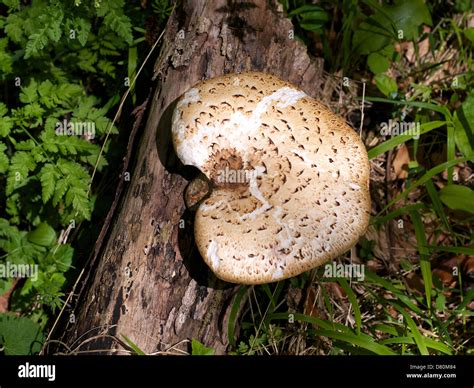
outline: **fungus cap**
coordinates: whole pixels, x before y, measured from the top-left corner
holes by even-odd
[[[369,181],[369,164],[366,150],[358,135],[340,118],[323,105],[289,83],[268,74],[252,72],[221,76],[204,81],[187,91],[178,102],[173,115],[172,130],[173,145],[178,156],[185,165],[193,165],[206,175],[212,186],[210,196],[199,204],[195,217],[194,235],[199,252],[217,277],[230,282],[245,284],[258,284],[282,280],[316,267],[349,250],[365,231],[368,224],[370,208]]]

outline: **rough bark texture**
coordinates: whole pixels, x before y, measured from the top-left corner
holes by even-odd
[[[80,295],[75,310],[75,324],[69,324],[62,340],[75,350],[115,352],[122,348],[123,343],[114,339],[126,336],[146,352],[175,352],[179,349],[188,350],[186,339],[194,338],[215,349],[217,354],[225,353],[228,346],[227,324],[233,297],[238,287],[218,280],[212,276],[193,246],[192,216],[185,208],[182,194],[192,173],[178,164],[169,140],[170,116],[174,101],[191,86],[200,80],[230,72],[257,70],[272,73],[299,86],[310,95],[317,97],[321,89],[322,77],[322,64],[308,57],[305,46],[292,38],[292,24],[277,8],[276,2],[193,1],[181,1],[182,6],[174,12],[167,25],[160,54],[155,66],[156,89],[147,106],[148,117],[135,158],[135,167],[108,234]]]

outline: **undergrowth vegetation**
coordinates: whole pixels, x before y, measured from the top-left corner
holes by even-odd
[[[312,55],[324,58],[329,91],[324,102],[346,118],[361,135],[368,149],[371,167],[372,218],[366,236],[338,263],[364,266],[364,280],[327,274],[324,266],[295,278],[273,284],[237,289],[228,323],[230,354],[472,354],[474,294],[473,193],[474,102],[473,79],[474,16],[470,0],[398,0],[392,1],[358,0],[327,1],[280,0],[281,6],[294,25],[295,38],[304,42]],[[120,97],[130,87],[141,63],[162,29],[173,7],[169,1],[79,0],[0,0],[0,84],[2,91],[0,105],[0,264],[25,265],[38,271],[25,280],[14,276],[0,276],[0,346],[5,354],[34,354],[39,352],[52,323],[65,303],[65,297],[89,254],[111,200],[117,177],[112,167],[121,157],[128,128],[111,124],[117,110],[130,112],[139,92],[132,88],[130,100],[119,110]],[[192,354],[213,354],[213,350],[193,339]],[[136,353],[144,353],[129,340],[124,339]]]
[[[11,0],[0,2],[0,84],[2,91],[0,106],[0,262],[10,273],[0,277],[0,345],[6,354],[35,354],[41,347],[47,326],[65,304],[65,292],[90,251],[112,197],[110,189],[118,177],[109,168],[122,156],[121,147],[110,147],[122,143],[112,119],[122,95],[131,85],[138,64],[143,61],[139,48],[150,48],[171,10],[169,1],[151,1],[144,10],[138,2],[129,3],[122,0],[68,1],[42,0],[28,1]],[[26,279],[16,276],[22,267],[32,271]],[[124,105],[123,111],[129,113],[131,106]]]
[[[340,109],[357,130],[361,126],[371,163],[371,192],[373,203],[371,226],[357,248],[338,260],[339,264],[364,265],[366,278],[362,281],[327,274],[324,267],[290,280],[273,285],[241,288],[236,297],[229,325],[229,340],[237,354],[473,354],[472,336],[474,255],[473,234],[474,204],[473,180],[474,112],[473,70],[474,15],[468,1],[432,2],[398,0],[392,3],[367,0],[322,1],[316,5],[301,1],[282,0],[282,4],[294,24],[297,35],[314,55],[324,57],[328,78],[336,78],[341,87],[328,97],[326,103],[334,109]],[[346,109],[340,93],[356,96],[354,109]],[[233,319],[241,305],[246,306],[245,318],[240,323]],[[242,333],[239,338],[234,337],[238,327]],[[353,115],[362,109],[366,114]]]

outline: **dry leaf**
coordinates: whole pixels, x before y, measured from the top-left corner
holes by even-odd
[[[395,175],[397,179],[406,179],[408,176],[408,172],[407,170],[410,159],[408,149],[406,145],[402,144],[398,149],[396,154],[393,160],[392,164]]]

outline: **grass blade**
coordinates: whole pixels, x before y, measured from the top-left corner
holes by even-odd
[[[412,311],[420,315],[426,314],[417,306],[410,300],[410,298],[395,288],[395,286],[390,282],[378,276],[369,270],[366,269],[366,275],[365,273],[366,278],[374,283],[379,284],[387,290],[391,292]]]
[[[462,247],[450,247],[438,246],[428,245],[427,248],[431,251],[440,251],[454,253],[459,254],[474,255],[474,248]]]
[[[389,334],[393,336],[398,336],[399,334],[396,329],[395,327],[385,324],[379,324],[374,327],[375,330],[381,331],[385,333]]]
[[[354,310],[354,314],[356,323],[357,334],[360,334],[361,330],[362,321],[360,308],[358,303],[357,298],[351,287],[349,285],[346,279],[341,278],[337,280],[347,295],[350,302]]]
[[[297,321],[309,323],[322,328],[315,331],[316,335],[322,336],[350,343],[351,344],[369,350],[375,354],[384,355],[390,355],[395,354],[392,350],[387,347],[375,343],[369,335],[362,333],[359,335],[354,334],[351,329],[344,325],[334,322],[330,322],[314,317],[296,313],[291,315],[293,315],[295,320]],[[289,320],[290,313],[277,313],[272,315],[272,319],[276,319]]]
[[[317,326],[322,328],[326,330],[339,330],[347,333],[351,333],[351,329],[344,325],[335,322],[331,322],[318,318],[310,316],[305,315],[300,313],[275,313],[271,315],[271,320],[289,320],[291,314],[296,321],[309,323]]]
[[[452,231],[450,226],[442,203],[436,190],[432,180],[428,180],[425,185],[428,193],[432,201],[434,209],[438,216],[442,221],[448,231]]]
[[[429,257],[429,251],[427,247],[427,243],[426,236],[423,224],[420,216],[418,212],[409,212],[415,229],[415,234],[417,241],[418,249],[420,256],[420,265],[424,284],[426,301],[429,312],[431,312],[431,299],[432,282],[431,265]]]
[[[343,341],[370,351],[378,355],[396,355],[390,348],[375,342],[367,340],[367,338],[356,335],[321,329],[315,331],[315,334],[319,336],[331,338],[336,340]]]
[[[454,159],[455,155],[455,145],[454,132],[455,128],[453,123],[452,122],[447,125],[447,160],[451,160]],[[449,167],[447,172],[448,174],[448,185],[452,184],[453,182],[453,167]]]
[[[415,182],[401,193],[395,198],[386,205],[379,214],[382,213],[407,195],[410,191],[419,186],[424,184],[434,176],[442,172],[450,167],[468,160],[468,158],[459,158],[457,159],[451,160],[438,165],[431,169],[426,172],[420,179]]]
[[[137,346],[139,345],[137,345],[125,335],[123,334],[121,334],[121,335],[127,346],[128,346],[134,351],[136,355],[146,355],[146,353]]]
[[[229,318],[228,325],[228,339],[230,344],[235,348],[236,346],[235,331],[237,316],[241,303],[242,299],[249,289],[249,287],[245,286],[241,286],[239,290],[238,290],[234,299]]]
[[[403,214],[408,213],[411,211],[419,211],[419,210],[427,208],[426,204],[418,203],[416,204],[407,205],[403,207],[402,207],[391,212],[385,216],[381,217],[382,216],[373,216],[371,219],[371,224],[373,225],[377,225],[384,224],[393,219],[398,217]]]
[[[449,347],[444,344],[429,338],[424,339],[427,347],[448,355],[452,355],[452,351]],[[416,343],[413,338],[414,337],[405,336],[403,337],[398,337],[390,338],[380,341],[380,344],[387,345],[398,344],[402,344],[415,345]]]
[[[372,159],[383,153],[384,153],[409,140],[418,135],[421,135],[447,124],[447,121],[432,121],[420,125],[420,129],[419,133],[401,134],[391,138],[369,150],[368,155],[369,159]]]
[[[451,119],[452,117],[450,110],[443,106],[430,103],[413,101],[400,101],[383,98],[375,97],[365,97],[365,100],[372,102],[379,102],[392,104],[397,105],[401,105],[408,106],[425,109],[438,112],[444,115],[446,119]]]
[[[392,301],[391,304],[403,315],[404,319],[407,324],[409,328],[413,338],[419,350],[421,355],[429,355],[425,341],[418,328],[416,324],[408,313],[400,306]]]

